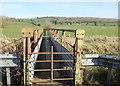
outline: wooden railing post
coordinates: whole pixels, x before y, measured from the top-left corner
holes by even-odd
[[[38,31],[38,37],[42,36],[41,35],[41,31],[42,32],[39,28]]]
[[[26,41],[25,32],[22,32],[22,35],[23,39],[22,37],[23,43],[23,70],[24,74],[23,78],[24,84],[25,85],[27,81],[26,80]]]
[[[75,60],[76,64],[76,66],[75,70],[76,68],[75,73],[75,85],[77,86],[78,85],[82,85],[83,81],[83,74],[82,61],[82,55],[81,55],[83,43],[84,34],[84,30],[76,30],[76,38],[75,49],[75,53],[76,59],[75,57],[76,62]]]
[[[54,30],[54,37],[57,33],[57,30]]]
[[[58,29],[57,34],[60,35],[60,31]]]
[[[34,33],[34,44],[38,43],[37,42],[38,36],[37,38],[38,34],[37,36],[37,30],[35,30]]]
[[[30,39],[31,33],[31,31],[25,29],[22,31],[23,43],[23,63],[24,77],[24,86],[25,86],[30,83],[26,83],[29,82],[29,64],[28,60],[30,59],[31,47]]]
[[[51,46],[51,83],[53,83],[53,67],[54,69],[53,64],[53,46]]]
[[[27,39],[27,61],[31,60],[30,59],[31,48],[31,44],[30,39],[31,33],[29,31]],[[27,75],[28,82],[28,86],[30,83],[30,78],[29,80],[30,76],[30,70],[29,72],[30,64],[30,63],[28,61],[27,71],[28,69],[28,75],[27,73],[28,77]]]
[[[66,32],[64,31],[62,31],[62,46],[66,47],[65,46],[65,40]]]

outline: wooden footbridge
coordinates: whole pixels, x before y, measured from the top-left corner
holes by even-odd
[[[55,84],[56,85],[67,86],[82,85],[83,83],[83,74],[85,66],[102,66],[107,67],[110,69],[114,68],[115,69],[120,69],[120,57],[112,55],[98,54],[84,54],[82,53],[83,41],[85,34],[84,30],[79,30],[81,29],[76,30],[60,29],[49,28],[45,29],[37,29],[31,30],[25,29],[22,31],[23,49],[23,84],[26,85],[47,85],[45,84],[51,85]],[[65,33],[72,33],[74,36],[74,40],[70,40],[72,41],[72,45],[70,42],[68,42],[66,38],[70,38],[70,36]],[[4,67],[5,66],[3,65],[7,63],[0,63],[0,66]],[[110,77],[110,72],[108,75],[108,82]],[[6,60],[4,61],[11,63],[7,60]],[[5,59],[5,55],[2,55],[4,58]],[[13,55],[13,57],[16,57],[16,55]],[[15,63],[11,61],[14,64],[19,65]]]

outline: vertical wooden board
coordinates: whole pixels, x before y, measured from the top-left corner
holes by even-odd
[[[42,32],[39,28],[38,31],[38,37],[40,37]]]
[[[28,68],[29,62],[28,65],[26,63],[30,56],[31,49],[30,38],[33,32],[33,30],[32,29],[28,29],[24,28],[22,31],[23,43],[23,56],[24,64],[23,62],[24,66],[23,64],[24,68],[24,85],[27,85],[28,79],[28,75],[29,75],[27,71],[28,71]]]
[[[37,30],[35,30],[34,33],[34,44],[38,43],[37,42],[38,37],[37,36]]]
[[[65,46],[65,40],[66,32],[64,31],[62,31],[62,46]]]
[[[51,46],[51,83],[53,83],[53,67],[54,69],[53,64],[53,46]]]
[[[26,61],[25,63],[26,59],[26,39],[27,38],[23,37],[23,66],[24,78],[24,85],[26,82],[26,75],[25,77],[26,71]]]
[[[31,48],[30,37],[28,37],[27,40],[27,49],[28,47],[27,52],[27,60],[29,61],[30,59]],[[28,81],[28,85],[30,81],[29,77],[30,79],[30,74],[29,67],[30,69],[30,64],[28,61],[27,71],[28,69],[28,75],[27,77]]]
[[[75,85],[82,85],[83,81],[83,75],[82,62],[82,56],[81,55],[83,43],[84,34],[84,30],[76,30],[76,39],[75,48],[76,54],[75,52],[76,60],[76,69],[75,73],[76,71],[75,76]]]

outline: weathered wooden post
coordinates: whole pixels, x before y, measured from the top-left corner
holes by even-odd
[[[37,38],[39,38],[40,34],[39,33],[39,29],[37,29]]]
[[[76,86],[79,85],[77,86],[82,85],[83,81],[83,74],[82,61],[82,54],[81,56],[83,43],[84,34],[84,30],[76,30],[76,38],[75,49],[75,53],[76,59],[75,57],[76,62],[76,66],[75,70],[76,68],[75,73],[75,84]]]
[[[62,46],[66,47],[65,46],[65,40],[66,32],[64,31],[62,31]]]
[[[30,61],[30,57],[31,49],[31,44],[30,40],[31,32],[28,32],[27,43],[27,60]],[[28,86],[30,83],[30,79],[29,81],[30,75],[30,70],[29,72],[30,64],[28,61],[27,71],[28,69],[28,75],[27,73],[28,77],[27,75],[28,82]]]
[[[31,36],[31,32],[33,31],[31,29],[30,30],[29,29],[24,29],[22,30],[22,37],[23,37],[23,62],[24,62],[23,65],[24,67],[23,67],[23,70],[24,70],[24,86],[26,86],[27,84],[30,84],[26,82],[29,82],[29,62],[28,61],[29,61],[29,58],[30,58],[30,53],[31,53],[31,43],[30,43],[30,36]],[[28,62],[28,63],[27,62]]]
[[[37,30],[34,30],[34,44],[36,45],[38,37],[37,32]]]
[[[24,74],[23,79],[24,77],[23,82],[24,80],[24,85],[25,85],[27,81],[26,80],[26,38],[24,30],[23,29],[22,34],[23,46],[23,70]]]
[[[60,35],[60,31],[58,29],[57,34]]]
[[[57,30],[54,30],[54,37],[57,33]]]
[[[40,37],[42,32],[39,28],[38,31],[38,37]]]
[[[51,83],[53,83],[53,74],[54,76],[53,72],[54,74],[53,70],[54,66],[52,65],[54,65],[53,60],[53,46],[51,46]]]
[[[50,29],[50,32],[53,36],[53,30]]]

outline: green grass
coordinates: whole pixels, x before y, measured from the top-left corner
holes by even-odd
[[[0,28],[0,38],[2,35],[2,28]]]
[[[85,31],[86,36],[93,36],[98,35],[111,36],[118,36],[118,30],[117,26],[81,26],[77,24],[72,24],[74,25],[51,25],[55,28],[68,29],[84,29]],[[72,33],[71,34],[72,36]]]
[[[21,36],[21,32],[23,28],[34,28],[30,23],[24,22],[12,22],[9,24],[4,28],[3,29],[2,31],[3,35],[7,36],[8,37],[20,37]]]
[[[85,30],[85,34],[88,36],[102,35],[105,36],[118,36],[118,28],[116,27],[110,27],[96,26],[83,26],[85,27],[80,27],[80,28]]]
[[[107,36],[118,36],[118,30],[117,26],[99,26],[101,25],[97,26],[89,25],[88,26],[84,25],[74,24],[71,25],[63,24],[62,25],[58,24],[57,25],[51,24],[50,26],[55,28],[66,29],[84,29],[85,31],[85,35],[88,36],[102,35]],[[33,27],[30,23],[24,22],[12,22],[10,23],[6,26],[6,27],[2,29],[1,27],[0,30],[0,34],[2,33],[4,35],[8,37],[19,37],[21,36],[21,32],[22,28],[36,28],[35,26]],[[46,27],[46,23],[44,22],[40,22],[42,28],[45,28]],[[73,36],[73,33],[67,33],[68,37],[69,35],[72,36]]]

